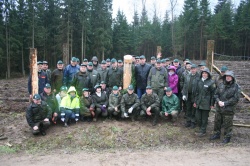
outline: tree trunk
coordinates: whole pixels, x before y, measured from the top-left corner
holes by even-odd
[[[32,96],[37,93],[38,93],[38,76],[37,61],[37,49],[33,48],[31,48],[30,51],[30,67],[32,80],[30,81],[32,81],[31,86],[32,84]]]

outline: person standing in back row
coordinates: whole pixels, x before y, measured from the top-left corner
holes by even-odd
[[[140,99],[142,95],[146,93],[147,80],[149,72],[150,72],[151,67],[150,65],[146,63],[146,59],[144,55],[141,55],[140,58],[140,64],[136,66],[135,67],[135,76],[137,88],[137,94],[139,98]]]

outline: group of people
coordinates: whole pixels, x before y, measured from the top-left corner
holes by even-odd
[[[206,135],[209,113],[211,109],[215,108],[216,112],[214,124],[214,133],[210,139],[213,140],[220,138],[222,124],[224,128],[224,136],[223,143],[230,142],[232,131],[232,123],[236,105],[239,100],[239,88],[235,79],[234,73],[225,66],[221,67],[221,74],[213,79],[209,70],[204,62],[198,65],[194,64],[188,59],[183,60],[183,66],[177,58],[172,61],[168,58],[164,59],[158,59],[152,56],[150,63],[146,63],[146,59],[144,55],[133,57],[133,64],[132,68],[135,85],[130,84],[127,89],[123,90],[123,64],[122,60],[116,60],[115,58],[104,60],[99,64],[97,57],[93,57],[90,62],[86,59],[80,64],[79,59],[72,57],[70,64],[65,67],[62,61],[58,61],[57,68],[52,73],[48,68],[48,64],[46,61],[38,62],[38,74],[39,94],[33,95],[33,101],[27,109],[26,117],[29,125],[32,127],[33,134],[40,134],[45,135],[45,130],[51,122],[56,124],[60,119],[66,128],[71,122],[86,121],[96,121],[100,116],[110,118],[122,119],[129,118],[133,121],[142,117],[152,117],[152,125],[155,126],[159,118],[170,119],[175,125],[181,111],[185,112],[186,122],[185,127],[190,128],[197,128],[196,136],[201,137]],[[31,78],[29,78],[28,88],[31,95]]]

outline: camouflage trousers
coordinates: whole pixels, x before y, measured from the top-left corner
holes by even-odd
[[[120,108],[118,108],[118,111],[115,111],[115,108],[111,107],[108,107],[108,113],[111,118],[112,115],[117,116],[120,114]]]
[[[232,114],[225,114],[220,112],[216,112],[215,116],[214,125],[214,130],[215,134],[216,134],[220,135],[221,133],[221,128],[224,127],[224,137],[226,138],[230,138],[232,136],[233,120],[234,115]]]
[[[164,92],[164,88],[156,88],[158,89],[153,89],[153,92],[157,94],[159,98],[160,102],[161,103],[162,103],[163,96],[165,95]],[[161,106],[161,104],[159,105]]]

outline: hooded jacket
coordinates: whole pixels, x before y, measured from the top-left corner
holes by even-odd
[[[205,69],[201,71],[200,78],[199,83],[198,81],[197,88],[195,98],[196,108],[203,110],[210,110],[210,107],[214,105],[215,102],[214,99],[215,86],[214,81],[210,78],[212,78],[210,73],[209,69],[205,68]],[[207,79],[203,81],[202,78],[202,73],[204,72],[208,73],[208,77]]]
[[[223,77],[223,83],[218,86],[215,92],[214,98],[216,99],[214,100],[224,102],[224,107],[220,107],[218,104],[218,102],[216,104],[216,109],[218,112],[222,112],[225,114],[234,114],[235,112],[235,108],[239,100],[239,87],[236,83],[234,73],[231,71],[227,71]],[[227,82],[226,80],[226,76],[228,75],[230,76],[234,79],[230,82]]]
[[[99,63],[98,58],[95,56],[93,56],[91,61],[92,61],[93,65],[93,69],[96,70],[100,69],[101,67]],[[98,62],[97,63],[96,66],[93,62],[94,61]]]
[[[169,72],[170,70],[174,70],[174,74],[170,75],[168,71],[168,74],[168,86],[171,87],[173,93],[178,93],[178,75],[176,73],[176,68],[174,66],[170,66],[168,69]]]
[[[68,92],[67,96],[63,97],[63,98],[60,105],[60,111],[67,110],[79,111],[80,107],[80,101],[75,88],[74,86],[71,86],[68,91],[67,94]],[[72,91],[76,93],[75,97],[71,97],[70,92],[72,92]]]

